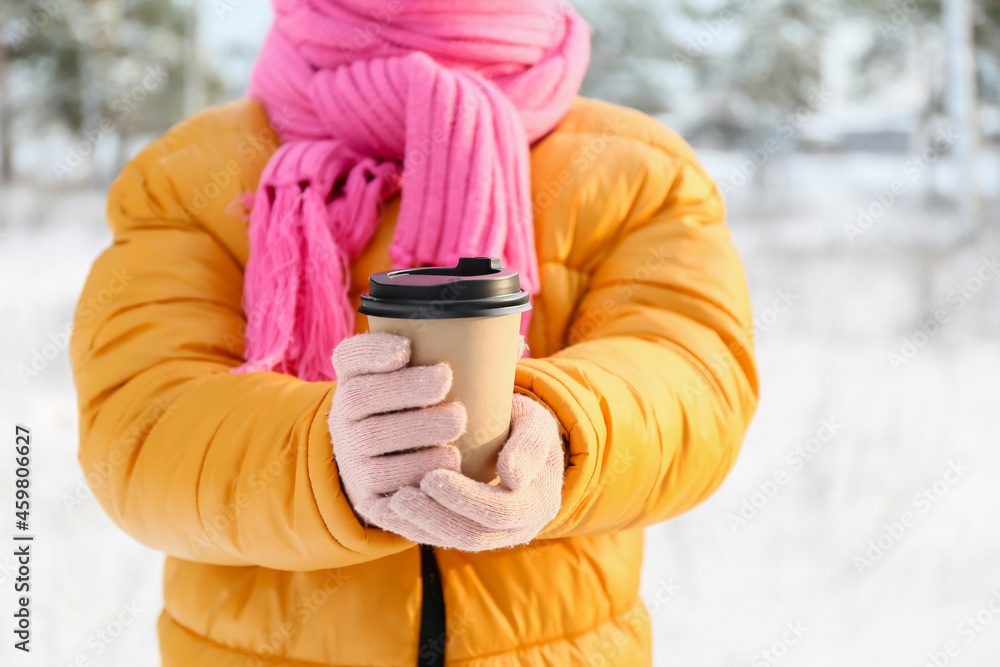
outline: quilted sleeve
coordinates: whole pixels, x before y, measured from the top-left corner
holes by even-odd
[[[646,526],[676,516],[700,503],[720,485],[735,461],[757,402],[757,379],[753,352],[751,308],[742,265],[724,223],[725,207],[719,191],[682,139],[672,134],[664,140],[625,138],[613,142],[589,167],[573,176],[580,186],[564,195],[571,201],[552,204],[570,210],[572,232],[561,241],[571,248],[567,261],[586,283],[558,348],[543,358],[521,360],[517,373],[517,388],[547,404],[557,414],[567,442],[569,458],[561,512],[539,537],[605,533]],[[665,128],[651,133],[663,138]]]
[[[360,525],[341,489],[326,420],[335,383],[308,383],[279,373],[231,374],[229,369],[241,363],[244,316],[241,305],[246,239],[243,219],[227,213],[227,206],[245,192],[252,192],[275,139],[259,106],[242,101],[189,119],[143,152],[125,168],[109,193],[108,214],[114,242],[95,261],[76,309],[71,358],[79,405],[79,460],[99,503],[121,528],[143,544],[183,559],[218,564],[257,565],[286,570],[333,568],[379,558],[413,546],[403,538]]]

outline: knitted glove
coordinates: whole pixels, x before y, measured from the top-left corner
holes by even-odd
[[[564,452],[556,421],[543,405],[524,395],[513,395],[511,434],[499,454],[497,468],[500,484],[493,486],[470,479],[454,468],[433,470],[424,474],[417,489],[406,485],[394,493],[387,506],[380,507],[381,514],[376,520],[377,525],[420,543],[469,551],[480,551],[508,547],[529,542],[555,517],[561,505],[561,494],[564,472]]]
[[[461,457],[458,448],[448,445],[466,431],[466,412],[460,403],[439,404],[450,390],[452,372],[446,364],[407,367],[410,357],[410,343],[407,338],[385,333],[357,334],[341,342],[334,351],[332,361],[338,377],[328,421],[335,459],[343,488],[356,513],[369,524],[378,525],[377,518],[384,513],[393,493],[404,487],[416,487],[428,472],[436,470],[460,471]]]

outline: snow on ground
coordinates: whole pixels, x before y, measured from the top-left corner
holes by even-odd
[[[1000,505],[997,405],[1000,394],[1000,282],[994,253],[960,245],[961,229],[948,209],[926,198],[931,176],[898,199],[861,235],[850,241],[843,228],[897,176],[906,157],[814,156],[774,168],[781,185],[766,193],[737,191],[730,198],[730,223],[745,260],[758,323],[761,402],[736,467],[719,491],[694,512],[648,530],[643,592],[654,612],[656,665],[925,665],[933,653],[940,665],[993,665],[1000,652],[1000,618],[988,606],[1000,611],[1000,538],[995,511]],[[706,163],[720,180],[732,171],[734,157],[706,155]]]
[[[105,515],[87,489],[77,462],[76,404],[66,349],[73,311],[92,260],[111,241],[103,222],[104,194],[99,192],[35,192],[23,186],[0,191],[0,304],[4,318],[0,339],[5,362],[0,369],[0,396],[4,433],[13,434],[15,422],[32,428],[32,533],[36,535],[33,569],[33,651],[28,659],[12,648],[9,638],[12,609],[12,552],[4,546],[0,560],[0,609],[4,639],[0,647],[0,664],[45,666],[157,666],[155,623],[162,606],[160,587],[161,556],[129,539]],[[12,506],[12,453],[6,445],[0,464],[0,501],[5,508]],[[7,512],[1,538],[8,544]],[[36,374],[22,374],[23,369],[39,369]]]
[[[760,406],[734,470],[720,490],[698,509],[648,531],[642,590],[652,613],[657,666],[692,667],[707,665],[925,665],[931,657],[968,667],[992,665],[1000,651],[1000,619],[987,605],[1000,609],[1000,539],[995,511],[1000,505],[1000,464],[995,409],[1000,391],[1000,282],[989,260],[996,242],[970,246],[950,209],[929,193],[950,190],[946,167],[922,174],[852,242],[845,230],[902,171],[906,156],[819,155],[782,160],[768,166],[766,190],[749,183],[729,194],[730,224],[745,261],[758,322],[758,351],[762,389]],[[33,428],[36,548],[35,649],[31,662],[13,660],[13,664],[155,665],[162,557],[127,538],[107,519],[84,487],[76,459],[75,403],[63,336],[89,265],[110,239],[103,225],[103,195],[89,192],[40,193],[19,185],[0,192],[0,295],[5,320],[0,339],[5,354],[0,383],[5,430],[20,422]],[[703,160],[717,178],[728,179],[742,157],[705,151]],[[22,380],[17,371],[38,353],[43,360],[40,374]],[[10,555],[0,557],[0,587],[10,590]],[[11,489],[12,471],[6,454],[0,464],[0,488]],[[0,664],[10,664],[14,653],[6,639],[0,646]],[[0,617],[10,619],[11,598],[0,595]],[[983,164],[996,183],[997,164]]]

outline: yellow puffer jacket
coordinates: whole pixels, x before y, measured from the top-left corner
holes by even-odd
[[[127,166],[109,193],[108,214],[115,241],[95,262],[77,308],[71,352],[80,409],[80,461],[98,501],[118,525],[142,543],[166,553],[165,608],[158,625],[165,667],[342,666],[412,667],[418,661],[423,585],[419,548],[399,536],[360,525],[341,489],[325,420],[335,383],[309,383],[280,373],[229,374],[241,361],[245,317],[240,304],[249,241],[238,197],[253,190],[277,140],[260,105],[245,99],[198,114],[153,143]],[[751,314],[742,266],[731,242],[720,194],[685,141],[638,111],[578,98],[560,126],[532,148],[531,162],[541,286],[528,335],[532,358],[519,361],[515,389],[545,402],[556,414],[570,444],[561,512],[531,545],[483,554],[436,550],[447,631],[435,644],[451,665],[486,667],[537,665],[644,665],[650,662],[650,623],[638,590],[644,528],[690,509],[715,491],[733,464],[757,401]],[[371,272],[386,270],[398,204],[389,201],[376,234],[351,270],[355,306]]]

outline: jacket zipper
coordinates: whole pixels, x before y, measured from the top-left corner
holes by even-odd
[[[445,663],[446,633],[445,609],[440,572],[433,547],[420,544],[422,588],[422,598],[418,658],[417,667],[443,667]]]

